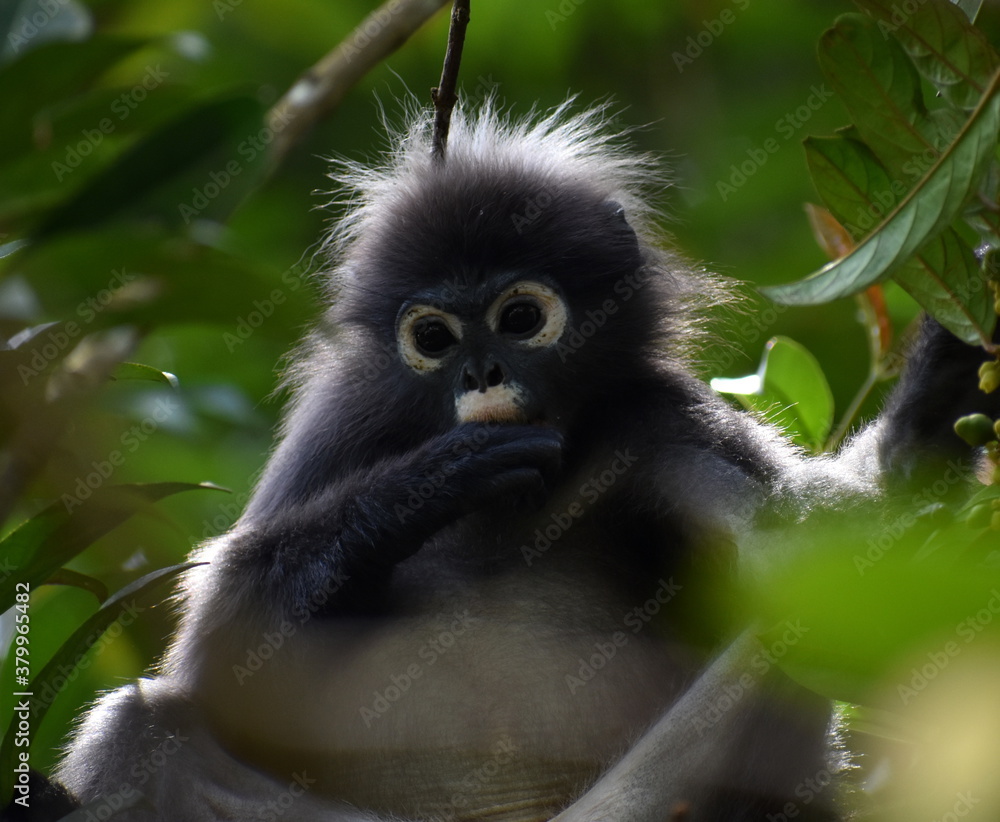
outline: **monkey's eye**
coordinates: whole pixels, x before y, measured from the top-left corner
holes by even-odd
[[[540,307],[533,302],[527,300],[511,301],[501,310],[498,322],[498,329],[501,333],[521,339],[525,339],[534,335],[541,327],[544,321],[543,313]]]
[[[495,299],[487,311],[486,318],[489,329],[520,346],[535,348],[552,346],[559,340],[569,321],[568,309],[561,295],[552,288],[541,282],[527,280],[516,283],[508,288]]]
[[[401,358],[410,368],[421,373],[434,371],[443,366],[448,351],[461,342],[463,331],[461,323],[457,317],[439,307],[425,304],[405,306],[398,319],[397,334],[397,346]]]
[[[413,334],[417,349],[422,353],[429,356],[439,356],[457,341],[449,328],[440,318],[426,317],[418,320],[414,323]]]

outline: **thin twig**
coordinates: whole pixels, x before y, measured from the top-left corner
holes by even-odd
[[[338,105],[348,91],[382,60],[395,51],[437,11],[445,4],[446,0],[388,0],[369,15],[347,38],[304,73],[267,114],[268,125],[274,134],[270,159],[272,171],[279,165],[292,146],[298,142],[306,131]]]
[[[435,106],[435,119],[432,140],[432,156],[436,162],[444,162],[452,112],[457,100],[457,82],[466,32],[470,17],[470,0],[455,0],[453,7],[447,47],[439,85],[430,92]]]

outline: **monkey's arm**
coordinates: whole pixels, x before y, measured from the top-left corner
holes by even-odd
[[[993,416],[1000,415],[1000,391],[987,395],[978,388],[978,367],[990,357],[982,348],[963,343],[931,318],[926,318],[921,327],[919,337],[909,353],[903,375],[876,424],[879,431],[879,456],[884,471],[890,478],[909,479],[922,465],[931,470],[948,460],[969,456],[969,447],[954,433],[953,424],[959,416],[978,412]]]
[[[556,817],[552,822],[603,822],[610,819],[632,822],[665,822],[690,804],[702,787],[712,782],[720,761],[719,745],[738,738],[746,725],[747,712],[740,707],[760,697],[762,678],[751,674],[753,659],[763,648],[749,629],[728,647],[669,710],[630,750],[583,795]],[[720,710],[727,693],[740,695],[735,699],[729,698],[729,710]]]
[[[403,456],[387,459],[331,485],[306,500],[290,505],[275,515],[247,522],[238,527],[226,557],[227,572],[256,588],[252,599],[289,610],[304,606],[316,590],[330,590],[330,579],[341,581],[325,606],[336,612],[368,605],[395,565],[415,553],[435,532],[496,498],[541,494],[560,466],[562,437],[552,429],[535,426],[494,426],[466,423]]]

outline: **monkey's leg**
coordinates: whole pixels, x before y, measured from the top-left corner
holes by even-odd
[[[376,816],[312,795],[310,773],[290,773],[278,779],[240,762],[219,745],[191,705],[176,693],[168,679],[146,679],[105,695],[89,713],[78,734],[79,739],[55,775],[81,802],[86,819],[110,819],[116,822],[255,822],[293,818],[297,822],[377,822]]]

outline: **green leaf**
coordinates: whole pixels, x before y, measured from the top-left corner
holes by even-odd
[[[884,34],[891,33],[902,45],[921,74],[937,87],[947,101],[961,109],[968,110],[974,109],[1000,63],[1000,59],[981,32],[971,25],[965,12],[947,0],[922,0],[912,13],[902,13],[896,0],[855,0],[859,6],[878,20],[879,30]]]
[[[784,304],[817,304],[855,293],[890,276],[894,269],[906,262],[918,248],[945,228],[959,215],[965,202],[974,192],[995,151],[1000,124],[1000,72],[993,79],[979,106],[969,119],[953,144],[948,147],[924,177],[900,202],[879,227],[850,254],[827,265],[804,280],[792,284],[761,289],[771,299]]]
[[[916,301],[958,337],[974,345],[991,336],[995,315],[991,297],[972,249],[953,229],[948,228],[923,245],[914,257],[900,266],[892,276]],[[902,183],[891,178],[866,145],[855,140],[835,136],[831,138],[810,138],[805,141],[808,165],[817,189],[828,208],[857,240],[883,215],[890,212],[906,191]]]
[[[799,681],[831,697],[863,702],[872,694],[867,685],[894,672],[921,647],[939,648],[943,629],[954,637],[955,628],[981,608],[996,609],[1000,604],[996,591],[1000,581],[998,569],[955,561],[972,535],[963,521],[946,531],[951,550],[921,561],[913,561],[926,533],[909,514],[890,519],[880,528],[872,522],[854,522],[850,516],[797,529],[794,555],[748,583],[756,601],[752,609],[764,625],[779,625],[790,616],[808,630],[780,665]]]
[[[39,139],[30,152],[0,158],[0,221],[7,229],[26,233],[38,223],[44,210],[53,208],[73,197],[95,176],[104,172],[119,156],[136,142],[137,136],[150,133],[191,106],[191,90],[170,86],[165,82],[153,89],[140,105],[135,104],[134,88],[144,88],[139,84],[129,88],[98,88],[53,105],[45,111],[44,139]],[[143,79],[157,82],[156,68],[150,67]]]
[[[33,587],[42,583],[66,563],[97,539],[110,531],[150,504],[171,495],[190,490],[226,490],[209,483],[188,483],[172,482],[102,486],[93,491],[81,480],[73,494],[64,494],[61,501],[51,504],[39,514],[22,524],[0,541],[0,559],[13,570],[0,587],[0,613],[14,604],[17,583],[26,583]]]
[[[834,26],[822,35],[818,52],[820,65],[825,77],[846,107],[859,134],[894,176],[903,176],[902,165],[913,157],[929,152],[928,163],[935,158],[936,123],[928,117],[923,101],[919,75],[904,51],[894,40],[885,38],[870,19],[857,13],[839,17]],[[918,174],[902,184],[908,189]],[[942,145],[950,140],[938,140]]]
[[[162,383],[174,388],[178,386],[177,376],[147,365],[130,362],[122,362],[117,367],[112,378],[116,380],[141,380]]]
[[[815,450],[820,450],[830,430],[833,421],[834,403],[832,393],[821,367],[813,355],[800,344],[789,338],[780,336],[771,339],[767,344],[761,365],[762,391],[764,397],[770,397],[786,406],[792,421],[790,430]]]
[[[712,387],[720,392],[732,394],[745,406],[761,414],[795,440],[815,451],[820,451],[832,427],[834,407],[833,395],[820,365],[813,355],[797,342],[786,337],[778,336],[768,341],[756,378],[742,378],[734,380],[712,380]]]
[[[93,577],[65,568],[59,568],[45,581],[45,585],[62,585],[75,587],[93,594],[100,604],[108,597],[107,588],[103,582]]]
[[[954,229],[948,228],[940,234],[923,245],[916,256],[895,271],[892,278],[905,290],[932,316],[959,338],[972,345],[978,345],[991,338],[996,319],[992,294],[980,272],[980,267],[973,251]]]
[[[95,37],[83,43],[49,43],[32,50],[16,61],[0,69],[0,87],[3,91],[4,121],[12,126],[0,129],[0,158],[7,160],[16,154],[33,150],[38,143],[37,130],[44,129],[46,107],[71,97],[89,87],[110,68],[145,44],[147,40],[104,37]]]
[[[9,258],[10,266],[32,283],[50,315],[74,318],[69,324],[75,339],[97,329],[128,323],[142,328],[177,323],[216,323],[234,332],[239,319],[254,310],[254,300],[271,300],[273,312],[255,332],[264,335],[304,320],[310,307],[308,289],[283,284],[277,299],[273,299],[279,272],[260,259],[252,259],[145,226],[114,225],[100,231],[66,233]],[[220,335],[218,353],[231,353]]]
[[[260,180],[264,157],[263,145],[258,152],[252,140],[262,129],[263,107],[249,97],[213,101],[199,106],[167,124],[128,150],[49,216],[35,233],[36,239],[48,238],[57,233],[90,229],[101,223],[122,217],[132,220],[154,220],[166,226],[183,226],[198,218],[225,218]]]
[[[809,137],[803,142],[808,167],[814,184],[824,204],[855,240],[860,240],[892,210],[907,191],[907,187],[900,181],[892,179],[868,146],[856,139],[840,136],[823,138]]]
[[[30,699],[31,721],[29,725],[29,744],[50,707],[66,682],[66,671],[75,669],[90,648],[114,622],[128,617],[129,625],[142,609],[136,609],[150,592],[175,579],[186,570],[202,563],[188,563],[159,570],[146,575],[120,590],[103,604],[101,608],[80,626],[58,650],[39,673],[33,677],[26,691],[34,694]],[[9,797],[12,790],[15,759],[14,733],[19,717],[15,715],[4,736],[0,751],[0,766],[2,770],[0,796]]]

